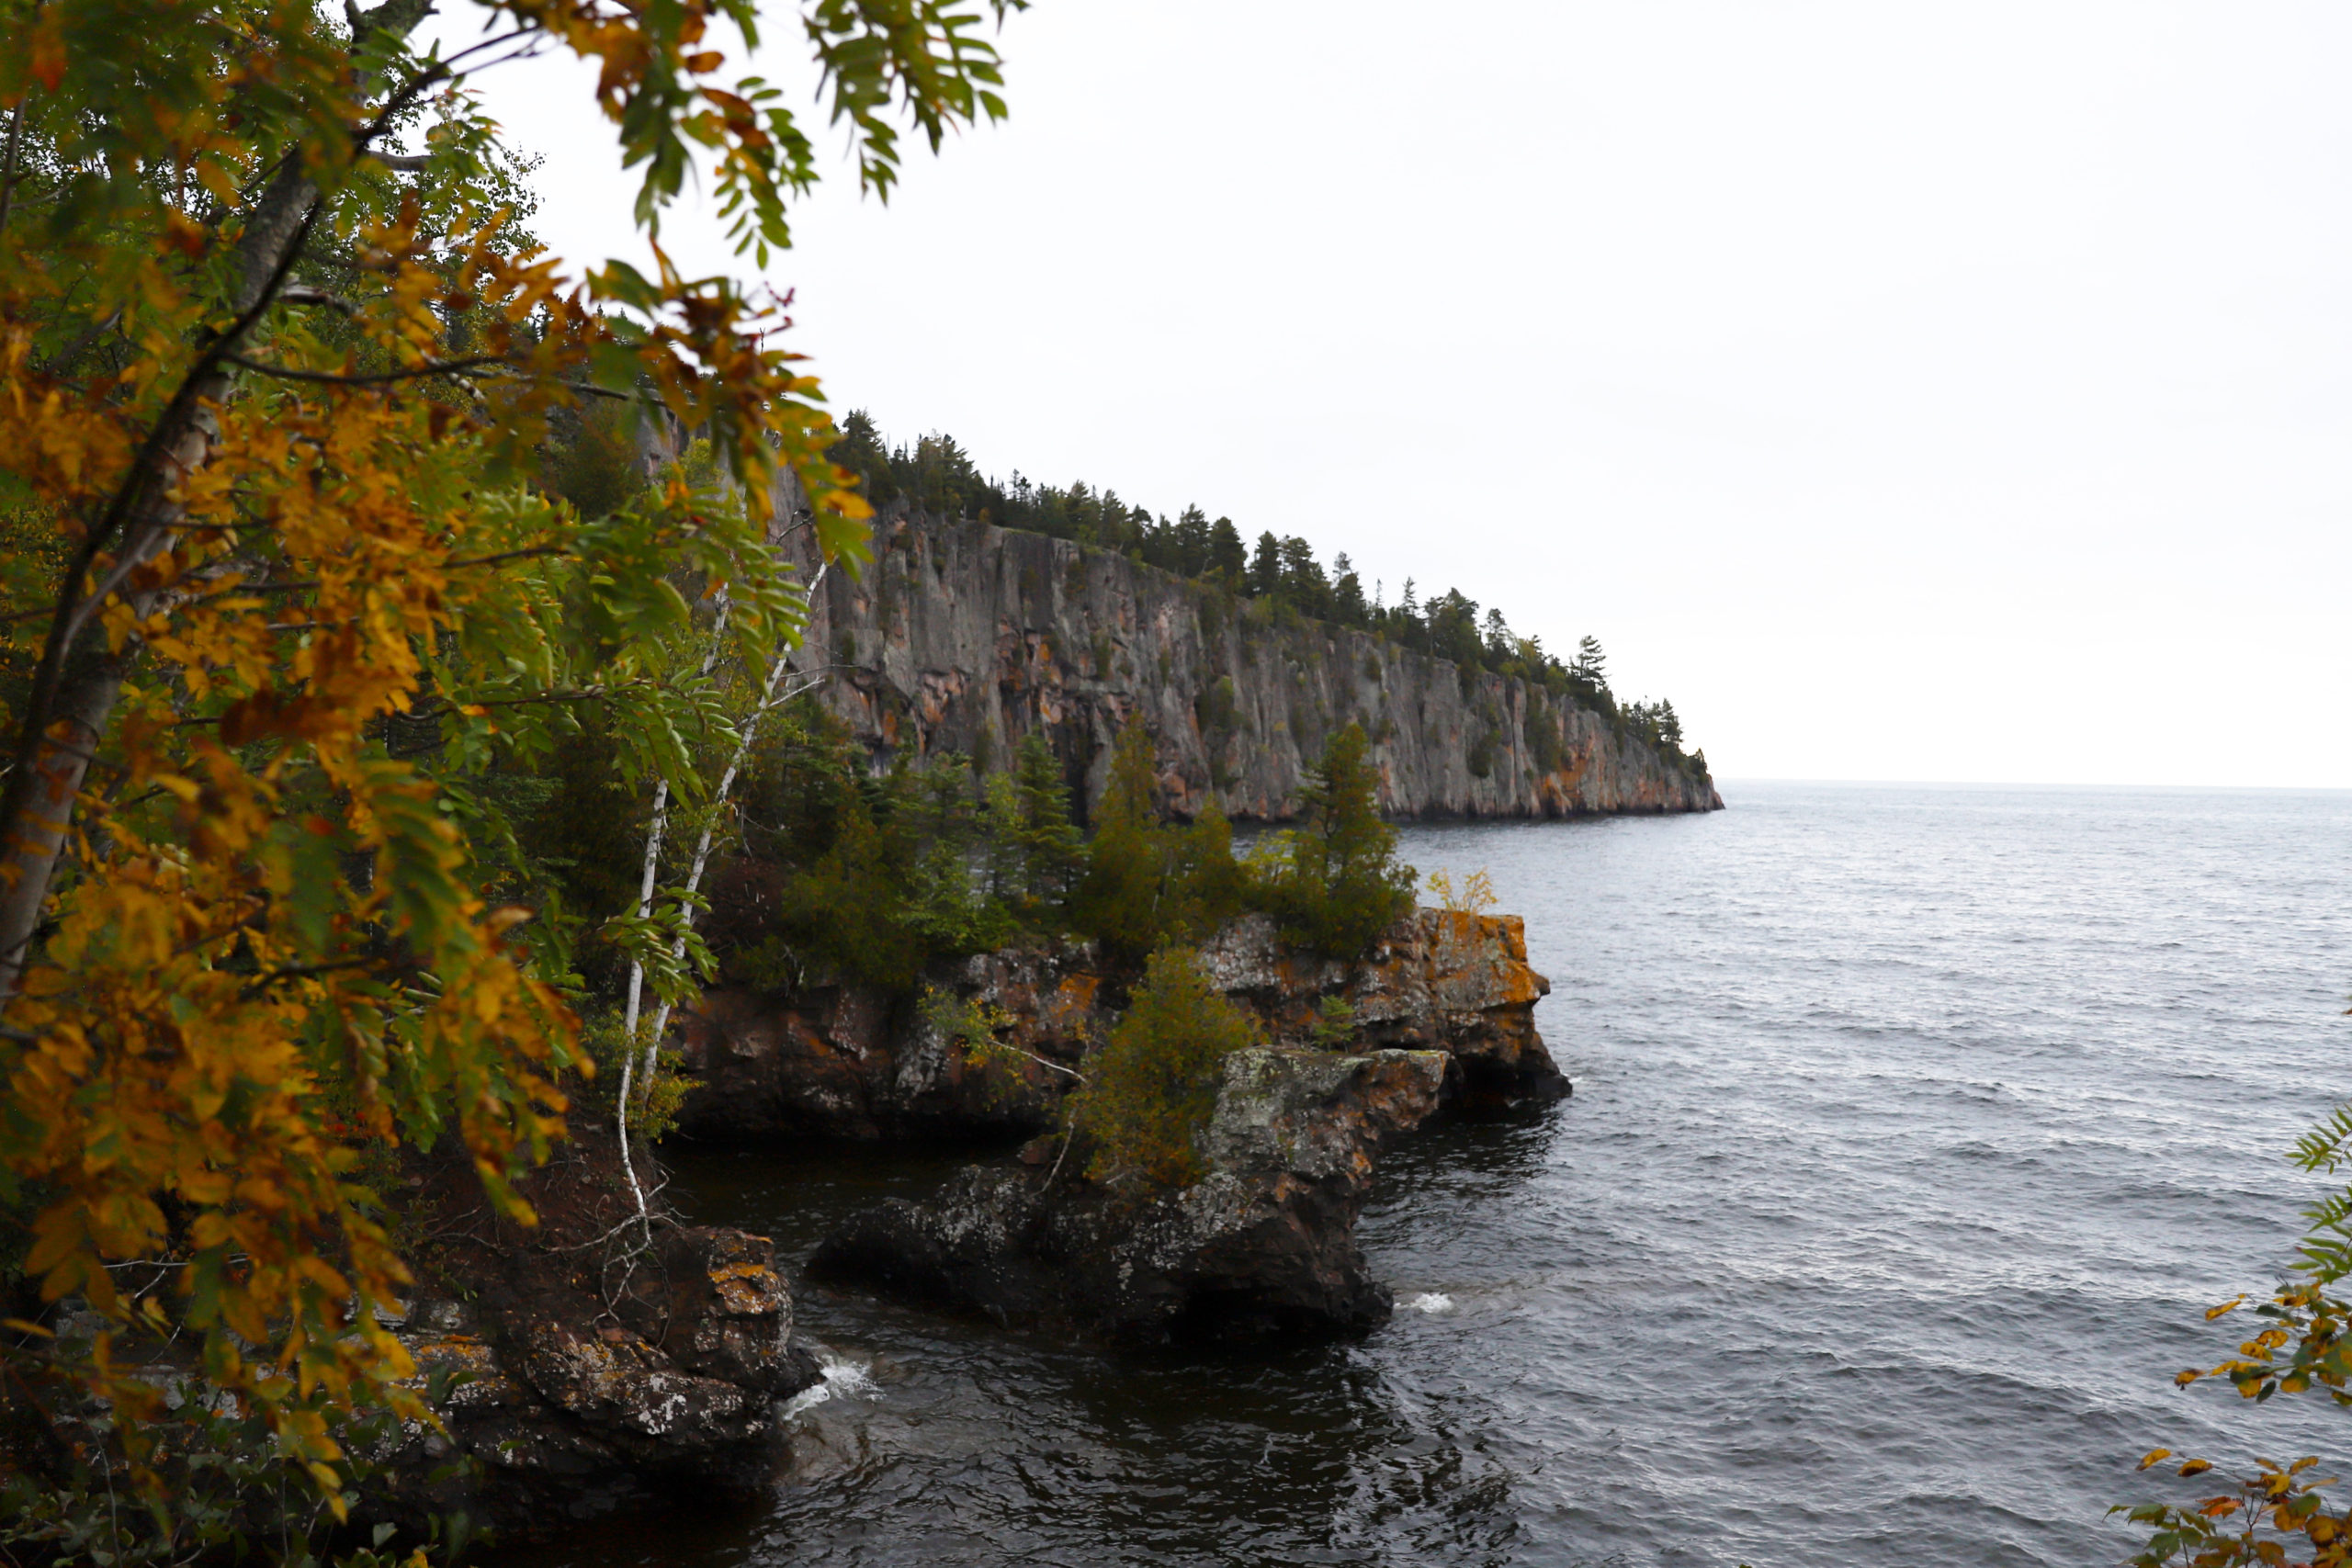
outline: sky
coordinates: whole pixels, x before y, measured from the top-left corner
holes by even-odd
[[[2345,626],[2352,559],[2352,8],[2337,4],[2001,3],[1496,0],[1473,8],[1361,0],[1040,0],[1001,29],[1012,118],[916,156],[888,206],[860,197],[839,135],[820,135],[834,172],[764,276],[795,294],[793,338],[838,411],[865,407],[892,437],[950,432],[988,472],[1100,486],[1170,516],[1187,504],[1351,556],[1367,581],[1461,591],[1558,651],[1597,635],[1621,696],[1669,696],[1719,777],[2352,787],[2352,641]],[[472,80],[515,142],[541,157],[539,234],[567,258],[640,255],[624,175],[579,66],[543,59]],[[665,220],[663,243],[695,270],[750,272],[691,200]],[[776,6],[758,68],[806,98],[814,87],[791,10]],[[479,24],[444,0],[453,42]]]

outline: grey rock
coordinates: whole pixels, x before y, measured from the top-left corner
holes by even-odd
[[[1382,1141],[1417,1127],[1441,1106],[1455,1067],[1444,1052],[1379,1050],[1351,1055],[1256,1047],[1228,1057],[1216,1111],[1196,1142],[1207,1171],[1200,1181],[1180,1189],[1087,1181],[1064,1173],[1018,1167],[969,1166],[931,1203],[889,1201],[858,1214],[822,1244],[809,1264],[812,1277],[871,1283],[895,1292],[1014,1323],[1068,1324],[1114,1340],[1140,1343],[1360,1333],[1385,1320],[1392,1308],[1387,1290],[1372,1280],[1352,1233]]]
[[[1721,809],[1713,784],[1617,730],[1604,716],[1517,680],[1463,670],[1368,634],[1286,616],[1113,554],[1017,530],[907,513],[899,507],[876,519],[876,558],[859,580],[833,571],[818,595],[797,668],[820,677],[821,700],[846,721],[877,764],[956,751],[1003,769],[1023,736],[1043,733],[1089,804],[1101,797],[1117,730],[1140,713],[1158,739],[1163,789],[1176,814],[1189,818],[1212,800],[1236,819],[1284,820],[1297,814],[1301,784],[1332,731],[1358,720],[1373,739],[1384,810],[1403,817],[1532,818]]]

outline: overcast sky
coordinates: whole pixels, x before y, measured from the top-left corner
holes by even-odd
[[[770,280],[797,290],[796,337],[840,411],[865,406],[892,435],[949,431],[991,472],[1102,486],[1170,515],[1187,504],[1351,555],[1367,580],[1461,590],[1558,650],[1598,634],[1622,695],[1670,695],[1719,776],[2351,786],[2352,593],[2352,8],[2339,4],[1793,4],[1506,0],[1474,7],[1366,0],[1042,0],[1002,31],[1013,118],[918,160],[888,208],[856,198],[852,172],[804,209]],[[631,254],[627,179],[575,68],[534,62],[476,81],[517,142],[544,156],[542,235],[567,257]],[[664,239],[707,271],[725,255],[695,215],[677,214]],[[763,68],[807,85],[789,14],[779,10]]]

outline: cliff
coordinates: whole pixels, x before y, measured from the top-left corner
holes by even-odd
[[[1295,814],[1302,778],[1332,731],[1358,720],[1374,739],[1385,811],[1393,816],[1527,818],[1721,809],[1713,783],[1615,728],[1607,718],[1539,687],[1409,651],[1381,637],[1288,615],[1099,549],[983,524],[888,513],[876,524],[876,558],[860,581],[835,571],[819,593],[797,668],[820,678],[821,697],[881,762],[956,751],[1000,770],[1023,736],[1042,731],[1090,804],[1101,794],[1115,732],[1139,710],[1155,730],[1170,809],[1188,817],[1212,799],[1236,819],[1283,820]]]

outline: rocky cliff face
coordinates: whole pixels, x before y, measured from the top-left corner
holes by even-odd
[[[1053,1126],[1071,1076],[1091,1045],[1104,1040],[1125,1002],[1125,977],[1105,964],[1091,943],[1065,942],[976,955],[939,967],[926,984],[957,1003],[978,1002],[1007,1021],[1002,1040],[1031,1058],[1018,1076],[998,1062],[972,1064],[916,1002],[851,987],[827,987],[792,998],[717,987],[678,1018],[686,1074],[701,1082],[681,1111],[681,1128],[693,1136],[753,1138],[782,1133],[851,1138],[1036,1133]],[[1315,1043],[1320,1005],[1332,998],[1348,1004],[1351,1049],[1387,1047],[1435,1051],[1452,1062],[1447,1091],[1475,1102],[1558,1100],[1568,1089],[1534,1029],[1533,1008],[1549,983],[1528,965],[1521,919],[1422,909],[1396,923],[1362,961],[1324,961],[1280,943],[1272,919],[1259,914],[1228,922],[1200,952],[1214,984],[1255,1016],[1269,1042],[1294,1050]]]
[[[1213,799],[1232,818],[1280,821],[1295,814],[1302,777],[1331,732],[1354,719],[1374,739],[1384,809],[1395,816],[1525,818],[1720,809],[1713,784],[1615,730],[1604,717],[1518,680],[1463,671],[1370,635],[1287,617],[1113,554],[981,524],[888,514],[876,526],[876,559],[860,582],[832,572],[820,594],[798,667],[824,678],[822,696],[880,761],[959,751],[1001,768],[1024,735],[1043,732],[1090,803],[1101,794],[1115,732],[1139,711],[1158,737],[1164,785],[1172,809],[1187,817]]]

